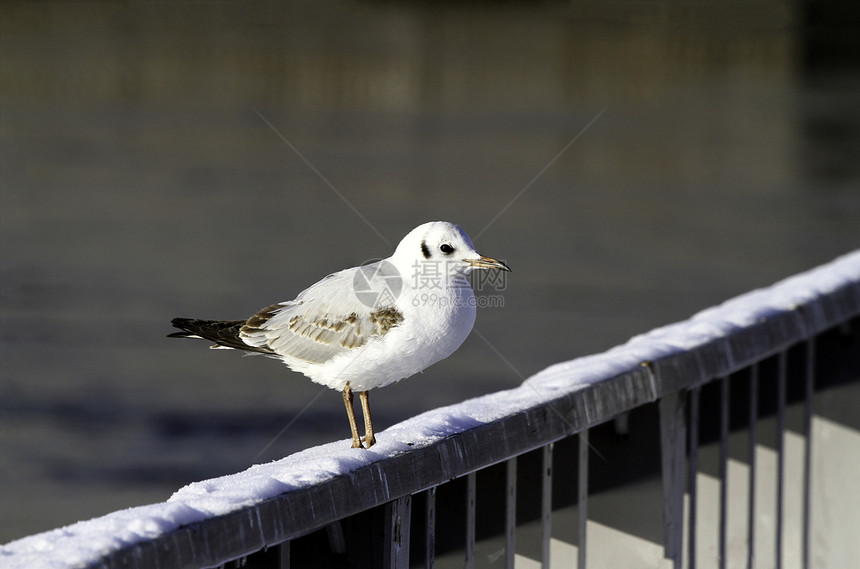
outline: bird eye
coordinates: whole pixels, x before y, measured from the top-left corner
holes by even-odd
[[[450,245],[448,244],[442,244],[440,247],[440,251],[445,254],[448,255],[454,252],[454,248]]]

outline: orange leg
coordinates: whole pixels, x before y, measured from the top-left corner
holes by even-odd
[[[352,448],[362,448],[362,446],[358,431],[358,428],[353,406],[353,394],[349,383],[348,381],[343,390],[342,394],[348,417],[352,434]]]
[[[359,393],[363,411],[365,428],[365,436],[364,440],[367,448],[370,448],[375,442],[375,438],[371,418],[369,403],[369,396],[367,391],[363,391]]]

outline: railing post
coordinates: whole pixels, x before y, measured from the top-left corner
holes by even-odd
[[[689,506],[687,528],[687,548],[688,554],[687,569],[696,569],[697,555],[697,535],[698,501],[697,486],[698,464],[699,428],[700,393],[701,388],[697,386],[691,389],[688,393],[689,419],[689,444],[687,473],[687,479],[689,498]]]
[[[663,396],[659,401],[661,442],[662,475],[664,498],[664,522],[665,534],[664,557],[673,560],[674,569],[680,569],[682,561],[683,547],[685,471],[686,420],[685,415],[685,395],[679,392],[672,392]]]
[[[335,554],[340,555],[345,555],[347,552],[347,546],[342,523],[339,519],[326,527],[326,531],[331,551]]]
[[[759,363],[752,365],[750,369],[749,392],[749,417],[748,452],[749,474],[748,482],[749,486],[747,524],[748,522],[748,534],[747,538],[748,544],[747,569],[755,569],[756,544],[756,529],[757,519],[756,510],[757,452],[758,391],[759,375]]]
[[[425,491],[425,569],[433,569],[435,561],[436,535],[436,488],[435,486]]]
[[[278,546],[278,569],[290,569],[291,563],[291,541],[286,541]]]
[[[728,454],[730,423],[729,425],[730,415],[730,380],[728,375],[717,380],[720,384],[720,431],[719,454],[719,474],[720,482],[719,505],[718,561],[718,568],[723,569],[727,567],[728,498],[729,485],[728,472]]]
[[[553,472],[553,443],[543,446],[542,457],[541,528],[542,528],[541,539],[541,565],[542,569],[549,569],[551,565],[550,557],[551,553],[552,519],[552,494]]]
[[[578,550],[577,569],[585,569],[587,560],[587,533],[588,507],[589,441],[589,430],[585,430],[580,433],[578,443],[579,447],[578,466],[578,496],[577,500],[578,520]]]
[[[507,459],[506,466],[506,499],[505,514],[506,518],[505,525],[505,565],[506,569],[514,569],[515,564],[516,546],[516,512],[517,490],[517,456]]]
[[[803,476],[802,534],[802,567],[809,567],[811,559],[810,550],[811,491],[813,434],[812,430],[813,404],[815,389],[815,339],[811,338],[806,341],[805,348],[806,367],[805,371],[803,432],[805,436]]]
[[[777,455],[776,490],[775,569],[783,569],[783,551],[784,517],[785,510],[784,505],[785,462],[786,405],[787,401],[787,351],[783,350],[778,356],[777,395],[777,408],[776,451]]]
[[[477,493],[476,482],[476,472],[471,472],[466,477],[466,529],[465,560],[464,565],[465,569],[474,569],[475,565],[476,523],[476,497]]]
[[[384,567],[392,569],[409,567],[410,545],[411,505],[411,494],[388,503],[385,508],[385,532]]]

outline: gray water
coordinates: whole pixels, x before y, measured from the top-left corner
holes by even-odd
[[[166,340],[171,317],[242,318],[273,302],[286,300],[327,273],[388,255],[406,231],[427,220],[453,220],[471,233],[479,252],[506,260],[513,270],[501,291],[505,306],[479,310],[476,331],[455,355],[415,377],[373,394],[374,421],[379,430],[418,413],[512,386],[552,363],[608,349],[638,333],[688,317],[700,309],[820,264],[860,246],[860,96],[853,32],[837,18],[812,21],[808,5],[794,2],[730,4],[708,1],[445,5],[398,3],[3,3],[0,98],[2,341],[0,388],[0,542],[134,505],[161,501],[187,482],[217,476],[350,435],[340,398],[271,360],[208,350],[203,342]]]

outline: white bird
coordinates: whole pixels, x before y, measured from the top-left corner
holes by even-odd
[[[204,320],[177,318],[171,324],[182,331],[168,336],[206,339],[215,342],[214,348],[239,349],[280,359],[290,368],[327,387],[341,391],[350,424],[353,448],[362,448],[353,406],[353,390],[359,391],[365,423],[365,442],[367,449],[375,443],[369,405],[368,391],[406,378],[451,355],[464,341],[473,327],[476,311],[474,292],[466,277],[474,269],[511,270],[504,262],[478,254],[467,234],[457,225],[446,222],[430,222],[419,226],[406,235],[387,259],[333,273],[298,294],[295,299],[271,305],[246,320]]]

